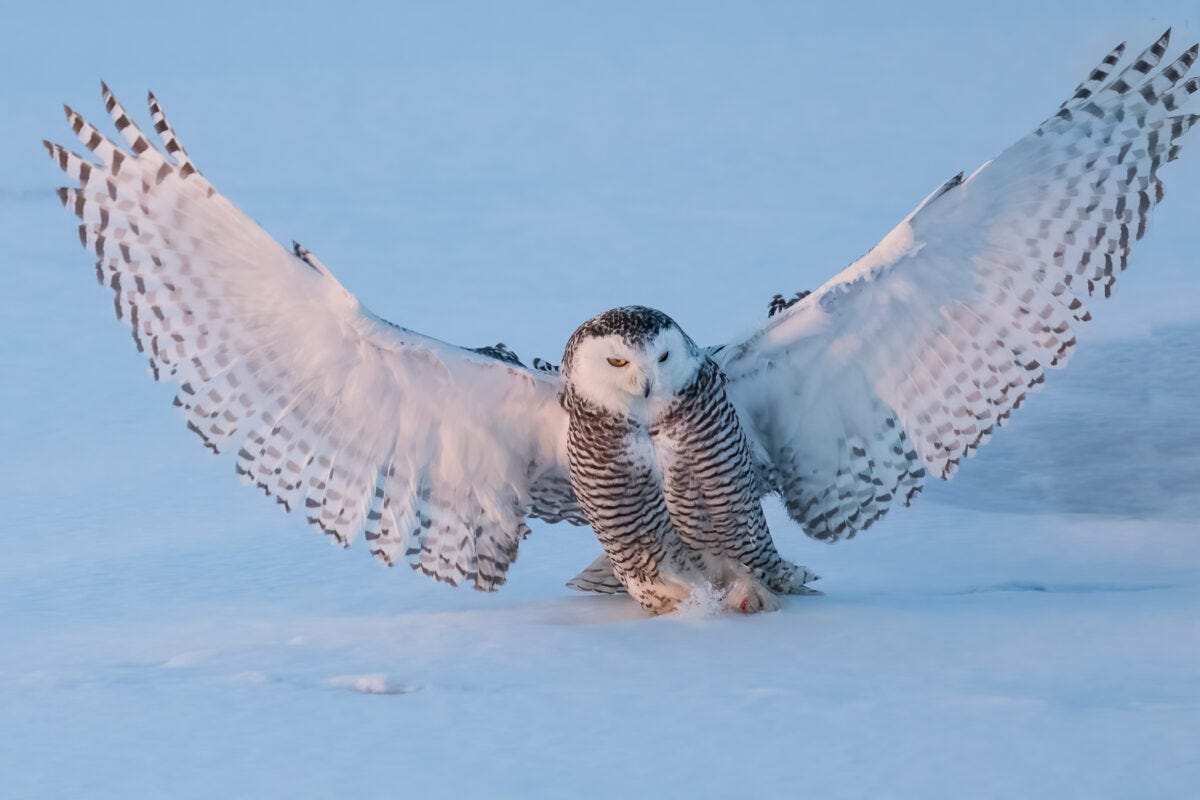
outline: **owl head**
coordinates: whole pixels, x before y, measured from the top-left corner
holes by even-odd
[[[566,382],[578,396],[610,412],[649,422],[673,402],[678,393],[694,381],[702,359],[695,344],[670,317],[660,311],[640,306],[628,306],[603,312],[582,324],[569,339],[563,356],[562,371]]]

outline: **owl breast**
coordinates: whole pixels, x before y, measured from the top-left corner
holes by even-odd
[[[736,411],[724,393],[724,377],[714,363],[708,362],[699,372],[693,385],[682,393],[678,403],[650,426],[649,432],[661,470],[661,486],[674,528],[687,546],[703,553],[726,557],[752,566],[763,539],[769,536],[756,489],[754,464],[748,441],[740,425]]]
[[[609,413],[576,398],[569,406],[568,455],[571,484],[578,500],[612,564],[614,573],[628,589],[634,583],[652,583],[660,580],[660,569],[683,556],[681,544],[673,529],[662,486],[661,472],[648,428],[632,420]]]
[[[643,605],[677,602],[672,581],[691,587],[705,582],[717,585],[728,579],[731,563],[742,565],[764,580],[786,568],[771,542],[756,490],[754,465],[749,445],[734,408],[723,392],[724,378],[715,364],[706,360],[696,377],[656,419],[646,423],[603,411],[577,398],[566,403],[570,417],[568,452],[572,486],[611,562],[616,576]]]

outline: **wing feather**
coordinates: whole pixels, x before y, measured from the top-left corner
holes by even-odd
[[[959,175],[936,190],[870,252],[820,288],[774,316],[749,338],[714,351],[730,379],[728,392],[758,444],[771,487],[780,492],[791,515],[815,538],[836,539],[867,527],[897,501],[911,502],[927,471],[946,479],[1044,382],[1046,369],[1064,366],[1074,348],[1079,325],[1091,319],[1087,306],[1094,295],[1108,296],[1164,192],[1159,168],[1179,155],[1179,141],[1200,117],[1176,112],[1200,86],[1198,79],[1185,79],[1200,50],[1194,45],[1156,73],[1169,44],[1170,30],[1118,72],[1124,44],[1113,49],[1050,119],[965,180]]]
[[[467,580],[488,591],[501,585],[527,529],[526,515],[585,522],[568,483],[565,453],[566,417],[558,402],[559,376],[453,346],[388,323],[366,310],[311,253],[297,245],[290,253],[219,194],[195,167],[152,93],[150,112],[166,154],[154,148],[106,85],[102,87],[105,105],[129,150],[120,147],[68,107],[65,114],[74,132],[99,163],[47,141],[48,153],[76,185],[59,189],[59,199],[80,218],[80,242],[97,255],[96,278],[113,291],[116,315],[127,323],[155,378],[179,384],[175,399],[192,431],[213,451],[233,450],[239,475],[290,510],[301,509],[310,523],[345,546],[363,534],[371,551],[389,565],[406,558],[413,567],[452,585]]]

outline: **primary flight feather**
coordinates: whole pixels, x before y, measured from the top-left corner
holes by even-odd
[[[627,592],[652,613],[671,610],[703,584],[721,588],[728,607],[746,612],[776,608],[778,593],[812,594],[813,573],[780,557],[763,517],[761,497],[774,491],[809,536],[829,540],[852,536],[919,492],[928,473],[947,479],[1070,353],[1091,297],[1108,294],[1164,192],[1160,172],[1198,116],[1180,111],[1200,82],[1185,76],[1198,55],[1195,45],[1160,70],[1170,31],[1121,69],[1124,45],[1115,48],[1046,122],[965,179],[960,175],[939,187],[873,249],[813,293],[773,302],[768,321],[745,340],[701,348],[665,313],[637,306],[611,310],[586,321],[568,340],[561,371],[537,360],[527,369],[506,347],[460,348],[389,323],[368,311],[301,245],[286,250],[215,190],[194,166],[152,94],[148,100],[161,151],[139,129],[105,85],[103,102],[126,146],[121,148],[68,107],[67,119],[96,162],[47,141],[46,149],[74,183],[58,196],[80,219],[79,240],[97,255],[96,271],[157,379],[172,379],[188,426],[214,451],[233,451],[242,477],[346,546],[362,533],[373,553],[390,565],[403,560],[438,580],[492,591],[502,585],[531,517],[593,526],[605,553],[569,584],[588,591]]]

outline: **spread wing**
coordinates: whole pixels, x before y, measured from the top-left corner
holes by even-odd
[[[748,339],[715,349],[714,355],[731,380],[727,391],[760,449],[769,487],[780,492],[791,515],[813,537],[832,540],[865,529],[898,501],[907,504],[921,488],[927,472],[947,479],[1044,380],[1046,369],[1063,366],[1076,343],[1075,329],[1089,317],[1086,307],[1094,296],[1107,296],[1164,192],[1158,170],[1179,154],[1178,139],[1197,121],[1197,115],[1176,113],[1200,85],[1198,79],[1183,80],[1198,55],[1195,45],[1163,70],[1153,72],[1168,47],[1169,32],[1118,73],[1124,45],[1115,48],[1050,119],[965,180],[960,175],[938,189],[871,251],[812,294],[793,302]]]
[[[525,369],[506,350],[469,351],[391,324],[370,313],[304,248],[287,251],[214,189],[192,164],[151,94],[151,114],[167,155],[155,149],[105,86],[104,103],[129,149],[118,147],[68,107],[67,120],[99,164],[47,142],[49,154],[77,185],[59,190],[60,200],[80,217],[79,240],[97,255],[96,278],[113,290],[115,313],[129,325],[137,348],[147,355],[153,376],[179,384],[175,403],[207,448],[236,452],[238,473],[289,509],[301,509],[310,523],[346,546],[362,532],[372,552],[390,565],[406,557],[413,567],[452,585],[470,579],[482,591],[499,587],[527,529],[525,515],[584,523],[567,479],[565,448],[567,419],[558,402],[559,377],[551,372]]]

